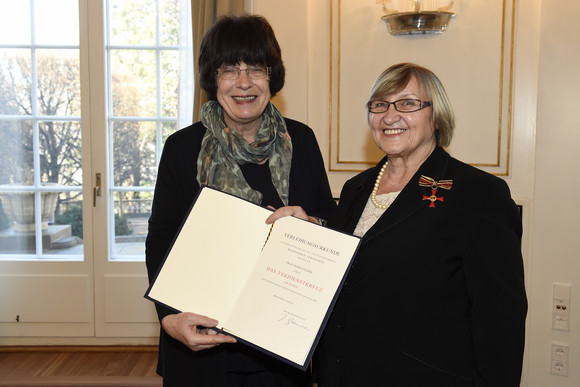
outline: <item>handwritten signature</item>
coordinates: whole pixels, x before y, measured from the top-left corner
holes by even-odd
[[[291,325],[305,330],[309,330],[311,329],[306,326],[299,323],[298,323],[294,317],[290,317],[286,314],[282,313],[281,318],[276,321],[281,322],[286,326]]]

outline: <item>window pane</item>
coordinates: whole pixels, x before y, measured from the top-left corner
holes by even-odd
[[[155,32],[156,0],[109,0],[110,20],[110,44],[115,45],[155,45]]]
[[[31,44],[30,14],[30,1],[0,0],[0,44]]]
[[[31,64],[31,55],[30,50],[20,49],[0,49],[0,114],[13,115],[29,115],[32,113],[31,106],[31,87],[32,83]]]
[[[50,121],[39,123],[41,177],[41,182],[53,182],[68,186],[82,186],[82,180],[81,139],[81,130],[79,122],[61,121]]]
[[[37,240],[41,242],[43,255],[73,255],[80,259],[83,254],[82,229],[82,207],[74,202],[83,204],[79,193],[62,193],[50,190],[52,185],[43,185],[43,191],[37,193],[30,191],[0,191],[0,197],[2,208],[0,212],[0,255],[32,255],[36,254]],[[39,211],[41,236],[37,239],[36,230],[37,210],[35,206],[37,198],[40,198],[40,207]],[[63,203],[67,203],[66,209]]]
[[[176,127],[177,125],[175,121],[171,122],[162,122],[161,124],[160,143],[159,147],[156,151],[156,157],[159,158],[161,154],[161,150],[166,140],[170,135],[176,131]],[[151,166],[147,172],[149,177],[151,178],[151,182],[148,186],[153,189],[155,184],[155,180],[157,175],[157,165],[156,163]]]
[[[77,21],[79,17],[78,0],[35,0],[35,42],[39,44],[64,45],[79,45],[79,26]],[[19,1],[14,1],[11,3],[25,2],[21,0]]]
[[[111,55],[111,66],[113,115],[118,117],[123,116],[137,116],[154,117],[156,112],[156,65],[155,52],[151,50],[112,50]]]
[[[163,144],[164,144],[168,136],[175,132],[177,128],[176,127],[176,122],[164,122],[162,126],[162,140]],[[155,175],[156,177],[156,172]]]
[[[38,76],[38,113],[41,115],[52,116],[80,116],[80,73],[79,50],[54,50],[38,50],[37,60]]]
[[[2,205],[2,213],[0,213],[0,254],[12,253],[27,254],[34,254],[36,249],[35,226],[35,201],[34,192],[16,191],[1,191],[0,198]],[[44,219],[42,228],[48,228],[48,219]],[[51,208],[43,205],[43,212],[50,212]],[[48,195],[43,195],[42,200],[46,199]],[[5,189],[8,187],[3,187],[0,189]],[[48,199],[52,202],[52,197]]]
[[[32,122],[27,120],[19,121],[0,121],[0,151],[0,180],[0,184],[32,185],[34,181],[33,152]]]
[[[155,144],[156,122],[142,122],[122,121],[112,123],[113,129],[113,155],[114,185],[118,187],[135,187],[151,185],[154,178],[149,171],[153,169],[155,165]]]
[[[61,233],[61,237],[51,242],[50,246],[45,246],[45,252],[49,254],[70,255],[74,255],[82,257],[84,253],[83,248],[83,211],[82,213],[83,197],[81,191],[68,191],[60,193],[55,212],[53,228]]]
[[[147,222],[151,212],[152,192],[136,191],[118,191],[114,193],[114,224],[115,236],[112,251],[113,259],[137,259],[142,260],[145,252],[145,246],[144,244],[147,233]]]
[[[178,45],[179,29],[179,0],[159,0],[160,8],[160,44],[168,46],[169,45]]]
[[[162,51],[161,56],[161,80],[162,110],[161,115],[167,117],[177,117],[177,100],[179,73],[179,52],[175,50],[176,51]]]

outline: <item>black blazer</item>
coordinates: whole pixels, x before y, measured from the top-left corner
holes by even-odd
[[[443,386],[519,386],[524,343],[524,326],[527,309],[520,244],[522,231],[521,217],[504,181],[452,158],[441,148],[436,148],[378,221],[364,236],[344,286],[317,350],[313,364],[320,387],[357,386]],[[349,180],[343,188],[338,208],[328,225],[344,232],[353,232],[360,217],[385,158],[376,166]],[[420,175],[439,180],[452,179],[451,190],[437,188],[435,196],[441,198],[430,204],[431,189],[419,185]]]
[[[167,138],[160,161],[146,243],[146,263],[150,282],[154,278],[200,187],[197,181],[197,160],[206,128],[200,122],[178,131]],[[238,361],[242,358],[237,353],[241,351],[253,358],[247,362],[248,366],[255,368],[257,364],[285,377],[298,380],[304,379],[304,373],[279,361],[268,358],[242,344],[224,345],[208,350],[193,352],[161,330],[159,349],[158,373],[163,376],[165,386],[225,386],[228,369],[233,366],[237,371],[244,370],[246,366]],[[293,149],[290,175],[289,198],[289,205],[300,205],[311,215],[328,218],[336,207],[330,189],[321,154],[314,133],[309,127],[297,121],[285,119],[292,142]],[[156,305],[159,320],[173,312],[166,308]]]

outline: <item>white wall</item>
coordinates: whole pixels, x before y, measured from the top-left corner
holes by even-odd
[[[509,176],[504,176],[516,200],[524,206],[524,234],[523,249],[526,268],[526,280],[529,302],[528,327],[522,387],[580,387],[580,295],[580,257],[574,241],[580,231],[580,151],[580,122],[575,115],[580,87],[580,48],[576,40],[580,33],[580,2],[573,0],[555,3],[547,0],[514,1],[516,9],[515,28],[514,51],[514,75],[512,115],[512,162]],[[330,104],[329,100],[330,56],[328,49],[330,40],[329,25],[337,21],[329,16],[340,1],[336,0],[297,0],[290,2],[279,0],[248,0],[249,11],[264,15],[271,21],[281,44],[288,73],[293,75],[278,98],[286,115],[307,122],[315,131],[327,162],[329,153]],[[555,282],[572,285],[570,332],[552,330],[552,287]],[[568,377],[550,374],[550,351],[552,342],[570,344]],[[335,193],[352,173],[330,172],[329,176]],[[450,62],[461,58],[463,51],[444,52]],[[482,3],[478,0],[473,2],[459,0],[462,10],[469,9],[469,4]],[[307,77],[306,89],[303,79],[295,80],[297,75]],[[308,45],[300,55],[302,44]]]
[[[543,0],[541,12],[539,69],[538,90],[538,108],[536,138],[535,179],[531,241],[529,296],[530,302],[528,344],[529,386],[580,386],[580,252],[577,247],[580,227],[578,195],[580,191],[580,122],[578,118],[578,92],[580,88],[580,53],[578,39],[580,32],[580,2],[573,0],[559,2],[557,7],[552,1]],[[551,330],[552,286],[556,282],[571,284],[571,332]],[[570,344],[568,377],[549,375],[549,352],[552,341]]]

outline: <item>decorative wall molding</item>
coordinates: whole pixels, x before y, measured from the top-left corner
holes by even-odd
[[[365,104],[368,93],[375,78],[391,64],[408,61],[422,65],[434,71],[442,81],[451,99],[456,116],[457,125],[453,141],[448,151],[459,159],[496,175],[507,177],[510,173],[510,156],[511,152],[515,33],[515,0],[497,0],[489,2],[456,1],[454,10],[457,16],[444,35],[393,36],[386,33],[384,23],[381,19],[381,8],[372,2],[364,4],[356,0],[330,0],[330,53],[329,172],[357,172],[376,164],[383,155],[372,140],[366,120]]]

